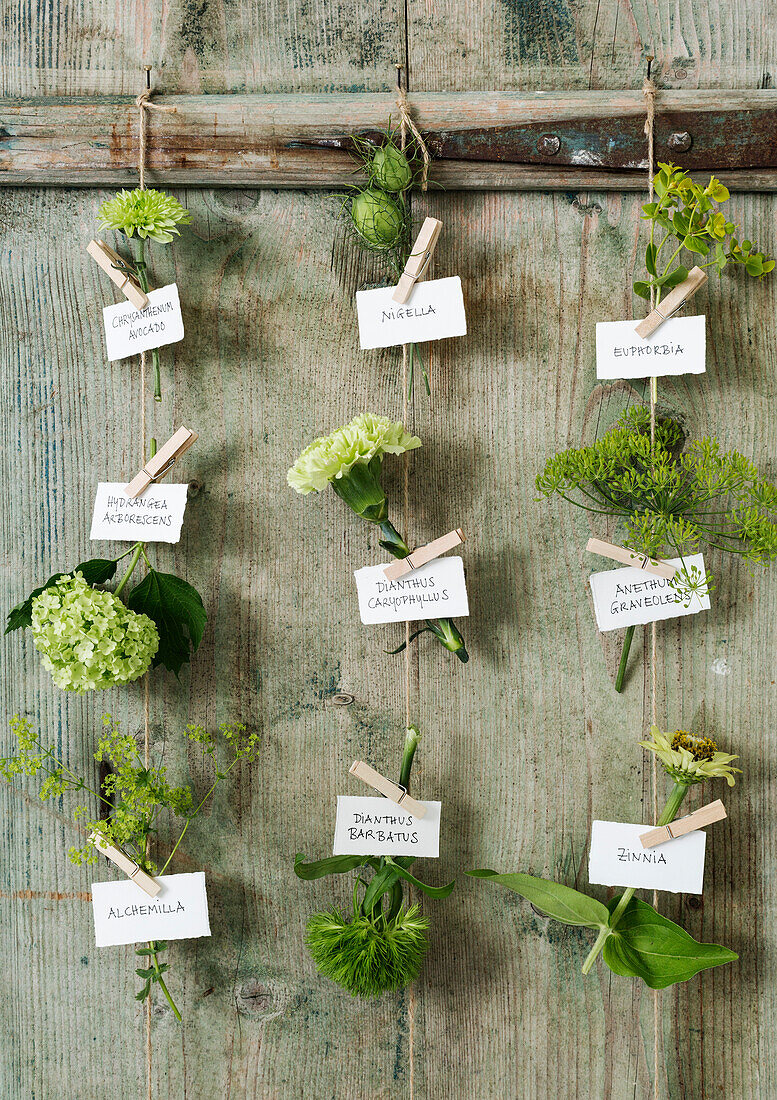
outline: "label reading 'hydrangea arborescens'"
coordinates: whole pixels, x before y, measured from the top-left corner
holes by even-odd
[[[361,621],[367,625],[385,623],[414,621],[429,618],[456,618],[468,616],[469,610],[462,558],[458,555],[436,559],[394,580],[389,580],[385,575],[386,565],[369,566],[355,571]]]
[[[703,584],[699,592],[688,591],[678,573],[673,581],[656,576],[634,567],[628,567],[593,573],[590,579],[597,625],[601,632],[676,617],[691,615],[710,608],[710,599]],[[691,576],[702,579],[706,576],[703,555],[695,554],[684,558],[666,559],[679,570],[685,567]]]
[[[177,543],[180,538],[182,523],[187,501],[187,484],[152,485],[135,499],[126,496],[124,483],[98,483],[90,534],[90,540],[103,540]]]
[[[423,281],[416,283],[407,302],[401,305],[393,300],[395,286],[357,292],[356,297],[361,349],[381,348],[409,343],[417,343],[467,335],[467,325],[460,277],[456,276],[437,280]]]
[[[184,339],[184,329],[177,285],[171,284],[148,293],[149,303],[145,310],[139,311],[128,301],[123,302],[104,308],[103,313],[108,359],[112,361],[139,354],[144,351],[174,343]]]
[[[162,885],[162,890],[152,898],[131,880],[111,881],[91,884],[96,947],[128,944],[143,941],[184,939],[211,936],[204,872],[182,874],[157,876],[156,881]]]
[[[701,829],[650,848],[644,848],[639,837],[652,829],[649,825],[596,820],[592,824],[591,843],[589,859],[589,880],[591,884],[652,889],[695,894],[702,894],[706,843],[706,835]]]
[[[333,855],[385,855],[438,857],[441,803],[437,801],[423,801],[427,813],[419,819],[388,798],[365,796],[338,796]]]
[[[596,349],[597,379],[637,378],[705,373],[705,316],[698,316],[671,318],[662,323],[651,337],[643,339],[635,331],[635,321],[598,322],[596,326]]]

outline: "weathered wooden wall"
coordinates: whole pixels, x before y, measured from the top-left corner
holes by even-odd
[[[743,780],[726,798],[731,822],[712,831],[704,899],[661,897],[662,908],[700,937],[730,944],[742,960],[658,996],[605,970],[580,978],[588,937],[541,920],[522,902],[460,876],[466,866],[530,870],[586,885],[586,841],[592,816],[650,819],[650,777],[637,746],[648,702],[639,659],[622,697],[611,688],[618,641],[599,642],[586,596],[588,526],[567,508],[536,504],[533,477],[544,456],[609,424],[642,386],[595,382],[594,320],[629,315],[640,196],[611,193],[437,194],[415,204],[446,219],[436,269],[463,276],[471,335],[432,350],[432,401],[418,397],[412,424],[425,443],[412,465],[411,537],[419,542],[457,524],[465,528],[472,613],[464,631],[473,659],[463,668],[429,643],[413,655],[413,711],[425,736],[418,760],[418,788],[445,801],[442,858],[428,873],[460,880],[448,901],[428,904],[434,943],[421,978],[406,994],[363,1005],[319,978],[301,943],[306,916],[344,888],[297,882],[290,869],[295,850],[325,855],[348,764],[358,754],[391,771],[401,742],[404,709],[399,666],[384,654],[387,632],[357,626],[350,571],[375,553],[368,534],[331,494],[302,501],[285,487],[285,470],[305,441],[365,408],[399,414],[402,400],[395,352],[360,353],[350,312],[353,292],[378,272],[346,239],[333,194],[178,190],[195,223],[172,248],[154,250],[153,276],[180,283],[187,339],[164,357],[164,404],[147,415],[158,436],[182,420],[201,433],[181,468],[195,483],[180,545],[158,554],[202,591],[211,615],[204,645],[180,682],[161,672],[151,680],[152,742],[181,764],[180,726],[239,717],[263,730],[262,761],[227,786],[188,837],[178,867],[209,872],[213,938],[174,945],[172,983],[186,1013],[182,1027],[158,1004],[151,1029],[153,1098],[527,1098],[769,1098],[777,1094],[773,781],[777,716],[772,643],[777,597],[774,577],[712,559],[720,580],[709,615],[659,627],[659,713],[667,723],[707,730],[742,754]],[[395,60],[409,57],[412,87],[433,90],[639,87],[645,49],[656,51],[658,82],[671,87],[768,88],[777,35],[767,2],[553,2],[339,4],[76,2],[36,7],[8,2],[3,33],[3,91],[10,95],[135,93],[146,61],[165,92],[390,90]],[[99,312],[112,295],[83,250],[104,192],[52,190],[2,192],[2,478],[4,608],[53,568],[84,556],[95,481],[134,472],[141,418],[136,367],[105,362]],[[3,788],[1,914],[5,960],[1,1094],[43,1100],[146,1096],[146,1053],[130,948],[94,949],[87,873],[67,862],[68,812]],[[776,286],[726,279],[698,295],[709,322],[708,374],[660,384],[661,400],[679,410],[692,434],[714,432],[775,475]],[[74,765],[88,761],[103,710],[138,728],[142,688],[75,699],[53,690],[29,641],[16,635],[3,640],[3,714],[31,713]],[[777,250],[774,197],[741,195],[731,205],[767,249]],[[656,1004],[660,1069],[653,1082]],[[351,707],[334,705],[338,690],[355,695]]]

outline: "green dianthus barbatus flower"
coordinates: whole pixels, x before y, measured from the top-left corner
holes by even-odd
[[[135,232],[141,238],[149,238],[160,243],[168,243],[179,233],[178,224],[191,224],[191,215],[175,197],[153,189],[138,189],[131,191],[123,190],[100,207],[99,216],[103,228],[124,232],[130,238]]]
[[[31,624],[34,644],[41,653],[44,665],[60,689],[81,693],[135,680],[148,670],[159,645],[159,636],[156,625],[148,616],[131,611],[112,593],[95,589],[88,584],[80,573],[62,577],[32,600]]]

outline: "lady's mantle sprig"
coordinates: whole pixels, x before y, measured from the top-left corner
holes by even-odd
[[[418,976],[428,945],[427,932],[430,924],[416,905],[404,907],[403,882],[409,882],[430,897],[443,898],[450,894],[456,883],[451,882],[441,887],[430,887],[408,872],[416,857],[364,856],[357,855],[335,856],[308,864],[300,852],[295,859],[295,872],[300,879],[311,880],[355,870],[361,871],[354,885],[352,915],[350,921],[337,909],[315,914],[307,922],[306,943],[320,973],[339,984],[355,997],[373,997],[402,988]],[[414,756],[419,740],[418,730],[411,726],[406,730],[399,782],[407,791]],[[363,877],[368,868],[374,873],[370,878]]]
[[[200,750],[199,774],[210,770],[214,778],[202,798],[197,798],[190,784],[175,785],[169,780],[167,768],[161,763],[146,764],[140,757],[135,737],[123,731],[110,715],[103,716],[103,731],[93,758],[97,764],[108,766],[108,774],[101,785],[97,779],[90,780],[73,771],[54,747],[43,743],[27,718],[15,715],[11,723],[18,747],[16,755],[0,759],[0,773],[11,783],[19,776],[43,777],[39,797],[45,801],[71,792],[90,796],[90,804],[81,803],[74,808],[73,818],[89,837],[94,832],[104,844],[123,849],[143,870],[152,875],[164,875],[192,823],[217,787],[239,762],[257,760],[260,736],[238,723],[222,723],[215,733],[192,723],[183,730],[184,737]],[[144,983],[136,997],[143,1002],[157,983],[178,1020],[182,1019],[164,980],[169,964],[159,962],[158,954],[167,948],[167,943],[153,941],[135,951],[147,964],[136,971]],[[165,862],[160,867],[148,853],[149,840],[157,835],[166,815],[184,822]],[[80,847],[72,847],[68,855],[76,865],[97,862],[98,852],[90,838]],[[227,760],[219,764],[217,756]]]
[[[386,417],[364,413],[326,437],[318,438],[304,450],[287,473],[288,485],[302,495],[318,492],[331,485],[336,494],[359,516],[376,525],[383,535],[379,544],[396,558],[406,558],[411,551],[388,518],[388,503],[380,482],[383,457],[387,454],[399,455],[422,446],[420,439],[407,433],[401,423],[391,421]],[[461,635],[450,619],[427,620],[427,625],[414,634],[413,638],[426,631],[431,632],[443,646],[465,663],[469,658]]]
[[[591,928],[599,934],[581,969],[588,975],[600,953],[611,971],[617,975],[641,978],[650,988],[661,989],[689,979],[701,971],[738,959],[733,951],[716,944],[698,942],[678,925],[662,916],[650,905],[636,897],[632,887],[606,904],[564,885],[527,874],[501,874],[485,869],[466,873],[510,889],[526,899],[545,916],[570,926]],[[674,820],[690,787],[714,778],[724,778],[730,787],[735,784],[733,762],[737,756],[718,751],[715,741],[679,730],[672,734],[662,732],[655,725],[651,729],[652,740],[639,743],[655,754],[675,784],[657,825],[665,825]]]
[[[138,188],[132,191],[124,190],[102,204],[98,214],[101,227],[123,233],[128,239],[136,241],[134,261],[122,261],[125,273],[136,278],[143,291],[148,294],[150,289],[145,254],[145,240],[149,239],[162,244],[170,243],[180,232],[178,226],[191,224],[191,215],[176,198],[163,192]],[[154,400],[161,401],[160,349],[155,348],[150,351],[154,378]]]

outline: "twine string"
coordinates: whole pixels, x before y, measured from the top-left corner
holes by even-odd
[[[649,201],[654,202],[655,123],[657,87],[650,75],[652,56],[648,61],[648,72],[643,84],[643,93],[646,109],[644,132],[647,138],[647,168]],[[651,623],[650,636],[650,709],[651,725],[657,724],[657,624],[655,620]],[[659,1039],[660,1023],[658,990],[653,990],[654,1039],[653,1090],[654,1100],[659,1100]],[[651,454],[655,445],[657,392],[657,376],[649,378]],[[651,753],[652,793],[652,819],[654,823],[658,820],[658,767],[656,755]],[[655,286],[650,285],[650,309],[655,308],[656,300]],[[657,905],[657,892],[653,891],[653,907]]]
[[[404,151],[408,129],[412,134],[423,159],[423,166],[421,180],[421,191],[426,192],[428,185],[428,176],[431,157],[421,134],[412,117],[409,107],[406,89],[403,84],[402,75],[403,66],[397,63],[397,104],[400,114],[400,127],[401,147]]]

